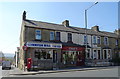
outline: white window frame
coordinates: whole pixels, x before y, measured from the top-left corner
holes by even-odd
[[[71,41],[72,41],[73,37],[72,33],[67,33],[67,37],[68,41]],[[69,40],[70,37],[69,38],[69,34],[71,34],[71,39]]]
[[[97,49],[97,60],[98,58],[98,50],[100,50],[100,60],[101,58],[101,49]]]
[[[93,49],[93,60],[95,57],[97,60],[97,49]],[[94,50],[96,50],[96,54],[94,51]]]
[[[86,54],[86,58],[88,59],[91,59],[91,49],[89,48],[87,48],[87,51],[89,50],[89,57],[87,57],[87,55],[88,51]]]
[[[92,38],[92,44],[97,44],[97,36],[93,35]],[[94,38],[95,36],[95,40]]]
[[[107,60],[108,58],[109,54],[108,56],[108,51],[110,50],[110,60],[112,56],[111,51],[111,49],[109,49],[107,51]]]
[[[108,37],[106,37],[104,37],[104,46],[105,45],[109,45],[109,41]],[[106,38],[107,38],[107,41],[105,41]],[[107,43],[108,44],[106,44],[106,43]]]
[[[110,50],[110,60],[112,56],[111,49],[107,49],[103,49],[103,59],[105,59],[104,54],[104,50],[106,50],[106,57],[107,55],[106,59],[108,59],[108,51]]]
[[[40,29],[36,29],[35,32],[35,39],[37,40],[41,40],[42,36],[41,35],[41,30]],[[37,31],[40,31],[40,38],[37,38],[36,34],[37,36]]]
[[[88,43],[87,40],[87,35],[84,35],[84,44]],[[86,41],[85,42],[85,40],[86,40]]]
[[[56,31],[55,34],[55,40],[60,41],[61,41],[61,33],[60,31]],[[60,34],[60,39],[59,37],[60,40],[57,40],[57,32],[59,32]]]
[[[101,44],[101,37],[99,36],[97,36],[97,44]],[[98,43],[98,42],[98,37],[100,41],[100,43]]]
[[[55,40],[55,32],[54,31],[50,31],[50,40]],[[51,33],[53,33],[53,35]],[[53,37],[53,38],[52,37]],[[52,38],[52,39],[51,39]]]

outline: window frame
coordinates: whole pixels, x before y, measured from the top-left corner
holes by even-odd
[[[72,33],[68,33],[67,35],[69,43],[70,42],[72,42]]]
[[[36,29],[35,32],[35,38],[36,40],[41,40],[42,38],[41,30],[40,29]],[[38,39],[37,35],[41,35],[40,36],[40,38]],[[37,34],[38,32],[36,31],[41,31],[39,32],[41,33]]]
[[[97,44],[97,38],[94,34],[93,37],[93,44]]]
[[[60,41],[60,34],[61,36],[60,32],[56,32],[56,33],[55,37],[56,41]],[[59,33],[59,35],[56,34]]]
[[[104,45],[109,45],[109,42],[108,37],[104,37]],[[106,41],[106,39],[107,39],[107,40]]]
[[[97,44],[101,44],[101,37],[99,36],[97,36]]]
[[[84,44],[88,43],[87,42],[87,35],[84,35]]]
[[[55,32],[54,31],[50,31],[50,39],[52,41],[55,40]],[[51,33],[53,33],[53,35]],[[52,37],[53,37],[53,38]],[[52,39],[51,39],[52,38]]]
[[[118,46],[118,39],[116,39],[115,42],[116,46]]]

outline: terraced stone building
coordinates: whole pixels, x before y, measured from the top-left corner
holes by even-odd
[[[23,69],[27,66],[28,62],[28,59],[31,58],[31,69],[37,68],[38,69],[47,69],[60,68],[72,66],[76,67],[77,66],[105,66],[110,65],[109,59],[110,61],[115,55],[115,53],[118,49],[117,48],[119,44],[118,43],[118,37],[120,34],[120,32],[119,31],[115,31],[114,33],[102,31],[99,30],[99,26],[94,26],[90,29],[81,28],[77,27],[70,26],[68,20],[63,21],[61,24],[50,23],[46,22],[32,20],[26,19],[26,13],[24,10],[22,23],[21,27],[20,40],[20,68]],[[87,43],[87,52],[85,52],[86,46]],[[86,37],[85,30],[87,30],[87,35]]]

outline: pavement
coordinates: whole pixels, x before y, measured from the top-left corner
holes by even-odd
[[[13,72],[9,75],[30,75],[41,74],[54,73],[66,72],[70,72],[81,71],[94,70],[105,69],[110,68],[114,68],[116,66],[109,66],[107,67],[85,67],[71,68],[60,69],[54,70],[46,70],[32,71],[23,71],[17,68],[16,67],[15,73]],[[17,74],[16,71],[19,71]]]

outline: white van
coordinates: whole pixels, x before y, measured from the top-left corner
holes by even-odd
[[[6,68],[7,68],[11,69],[11,61],[2,61],[2,70]]]

